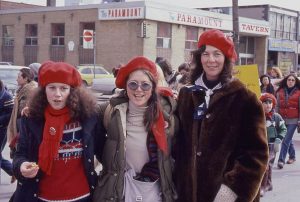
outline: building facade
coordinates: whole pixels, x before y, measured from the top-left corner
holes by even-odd
[[[271,31],[270,35],[268,39],[268,54],[267,65],[269,68],[273,66],[277,66],[281,69],[284,74],[288,74],[291,71],[299,71],[300,67],[300,46],[299,42],[300,36],[300,28],[299,13],[300,12],[271,5],[256,5],[252,6],[239,6],[239,16],[260,20],[264,20],[269,22]],[[232,9],[228,7],[226,8],[215,8],[205,9],[207,10],[230,14]]]
[[[74,65],[85,64],[93,64],[95,59],[95,63],[104,65],[109,70],[121,63],[125,63],[135,55],[144,55],[153,60],[158,56],[167,58],[173,64],[173,68],[177,68],[181,63],[190,61],[190,53],[197,48],[197,41],[200,34],[207,29],[215,28],[222,30],[230,35],[232,31],[232,16],[201,10],[178,7],[158,3],[144,2],[127,2],[106,4],[59,7],[48,7],[28,9],[0,10],[0,31],[2,40],[0,40],[0,60],[9,61],[19,65],[27,65],[33,62],[42,62],[46,60],[65,61]],[[260,72],[264,72],[267,66],[268,40],[270,33],[270,27],[268,22],[264,20],[257,20],[240,17],[240,50],[241,64],[258,64]],[[83,49],[83,30],[94,30],[94,49]]]

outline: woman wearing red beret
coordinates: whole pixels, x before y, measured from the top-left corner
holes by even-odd
[[[105,125],[107,135],[102,157],[100,161],[104,167],[100,174],[98,184],[93,197],[94,202],[112,201],[119,202],[131,202],[135,201],[152,202],[164,201],[165,202],[172,202],[176,197],[175,189],[172,178],[172,160],[170,154],[172,150],[171,143],[174,135],[175,123],[173,112],[175,108],[175,102],[172,96],[172,91],[168,88],[157,88],[158,75],[156,67],[154,63],[148,59],[140,56],[134,58],[127,64],[119,69],[116,79],[116,87],[122,89],[118,96],[111,98],[109,103],[105,103],[100,106],[100,115]]]
[[[65,201],[86,202],[91,201],[91,196],[96,184],[96,175],[93,162],[94,156],[94,139],[96,132],[101,131],[101,127],[100,122],[96,115],[96,102],[93,96],[86,91],[81,85],[81,78],[77,70],[72,66],[66,63],[60,62],[46,62],[41,67],[38,74],[39,86],[29,103],[29,113],[28,117],[22,117],[21,122],[19,143],[13,163],[14,173],[18,180],[17,187],[12,200],[15,202],[22,202]]]
[[[250,202],[259,200],[258,190],[268,162],[268,149],[265,126],[264,112],[261,104],[254,93],[250,92],[239,80],[232,78],[232,67],[236,57],[233,42],[220,31],[212,29],[201,34],[198,44],[198,49],[193,52],[193,62],[195,66],[191,74],[191,85],[182,88],[178,97],[178,106],[177,110],[180,123],[180,130],[176,139],[175,154],[175,180],[180,202],[245,201]]]

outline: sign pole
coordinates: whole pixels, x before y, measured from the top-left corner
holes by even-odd
[[[94,72],[93,70],[94,74],[94,79],[95,77],[95,71],[96,67],[95,69],[96,65],[96,32],[94,32],[93,38],[94,36],[94,41],[93,46],[94,44],[94,51],[93,52],[94,56],[93,54],[94,66]]]

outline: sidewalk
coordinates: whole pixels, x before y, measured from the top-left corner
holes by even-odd
[[[290,165],[286,163],[283,169],[278,169],[277,166],[277,162],[279,154],[277,154],[277,157],[274,164],[273,171],[272,179],[273,181],[273,191],[268,192],[261,198],[261,202],[299,202],[300,200],[300,191],[299,193],[298,189],[300,186],[300,135],[296,131],[293,138],[293,142],[296,150],[296,155],[297,161],[293,164]],[[288,159],[288,155],[287,154],[287,158],[286,161]]]
[[[8,175],[1,169],[0,182],[0,202],[8,202],[15,189],[16,189],[17,181],[16,182],[12,184],[10,183],[11,177]],[[10,160],[9,155],[9,150],[8,146],[6,146],[3,152],[3,157],[9,160]]]

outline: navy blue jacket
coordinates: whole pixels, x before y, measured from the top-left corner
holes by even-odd
[[[38,162],[38,153],[39,147],[41,143],[44,125],[44,120],[39,120],[31,118],[23,117],[22,116],[21,121],[20,135],[19,144],[17,150],[16,155],[13,161],[13,168],[15,175],[18,180],[17,188],[14,194],[14,202],[35,202],[39,199],[37,198],[39,189],[39,181],[43,174],[40,170],[35,178],[26,178],[21,175],[20,171],[20,167],[22,163],[26,161],[33,162]],[[103,126],[97,116],[92,117],[87,119],[81,123],[82,127],[83,139],[83,155],[85,172],[90,188],[92,194],[96,185],[97,179],[97,175],[94,169],[94,145],[103,145],[95,140],[95,137],[99,131],[103,130]]]
[[[2,128],[6,128],[9,122],[11,114],[13,107],[14,102],[12,97],[8,92],[7,90],[3,89],[1,90],[0,88],[0,129]]]

